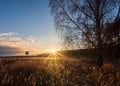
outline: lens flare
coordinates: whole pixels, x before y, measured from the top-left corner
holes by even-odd
[[[54,54],[56,53],[56,49],[53,48],[49,51]]]

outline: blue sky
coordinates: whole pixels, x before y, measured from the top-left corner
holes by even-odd
[[[53,17],[51,16],[50,9],[48,5],[49,4],[49,0],[0,0],[0,41],[2,41],[0,44],[0,46],[4,46],[15,47],[23,48],[23,50],[32,50],[32,48],[34,48],[33,50],[37,50],[48,49],[54,47],[56,47],[58,42],[58,38],[56,36],[54,25]],[[25,43],[27,44],[23,46],[20,41],[24,41],[23,45]],[[30,43],[29,42],[27,46],[28,38],[30,42],[32,39],[32,43]],[[15,45],[13,40],[17,40]],[[31,44],[33,47],[30,48]],[[36,45],[37,46],[34,46],[32,45]],[[12,38],[12,42],[11,40]],[[40,47],[37,47],[38,46]]]

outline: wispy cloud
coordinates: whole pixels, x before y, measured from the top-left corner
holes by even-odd
[[[9,32],[7,33],[0,33],[0,37],[11,36],[18,34],[14,32]]]
[[[6,33],[0,33],[0,49],[1,47],[0,52],[5,52],[5,51],[9,53],[8,51],[11,51],[13,54],[13,52],[17,53],[17,50],[19,53],[19,50],[28,51],[30,51],[39,50],[41,46],[41,44],[39,40],[32,36],[27,36],[29,37],[25,36],[21,36],[17,33],[13,32],[10,32]]]
[[[0,33],[0,46],[2,46],[2,48],[0,50],[1,53],[3,49],[3,53],[4,52],[6,51],[8,54],[11,50],[12,54],[13,52],[18,53],[14,50],[18,50],[17,51],[20,52],[19,50],[22,50],[23,52],[22,54],[23,56],[25,51],[29,51],[33,53],[30,54],[32,54],[34,53],[35,55],[35,52],[38,54],[42,52],[46,52],[47,49],[56,48],[58,48],[56,41],[54,37],[50,37],[42,38],[41,39],[33,36],[29,36],[21,34],[14,32],[10,32],[6,33]],[[7,51],[9,50],[9,52]],[[7,49],[8,47],[8,50]],[[15,49],[16,48],[18,49]]]

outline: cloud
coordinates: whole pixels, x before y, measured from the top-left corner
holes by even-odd
[[[32,51],[40,49],[41,45],[40,41],[34,37],[32,36],[22,36],[17,33],[13,32],[9,32],[7,33],[0,33],[0,45],[3,50],[4,51],[8,51],[8,50],[4,50],[6,49],[10,49],[9,50],[10,51],[11,50],[11,52],[14,52],[12,50],[15,50],[16,49],[17,51],[18,48],[23,50],[24,51]],[[1,51],[2,53],[2,50]]]
[[[0,46],[0,56],[3,55],[15,55],[21,53],[23,51],[19,48],[7,46]]]
[[[6,33],[0,33],[0,55],[3,54],[1,55],[12,54],[10,55],[15,54],[22,52],[20,55],[24,55],[25,50],[26,51],[28,51],[31,53],[29,54],[34,54],[38,53],[38,54],[48,49],[54,48],[58,48],[56,41],[56,40],[55,38],[50,36],[51,37],[46,37],[46,40],[44,37],[40,39],[33,36],[28,36],[14,32],[10,32]]]
[[[14,32],[9,32],[7,33],[0,33],[0,37],[8,36],[12,36],[18,34]]]

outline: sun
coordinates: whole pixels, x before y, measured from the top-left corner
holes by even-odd
[[[49,51],[53,54],[57,53],[56,52],[56,49],[53,48]]]

